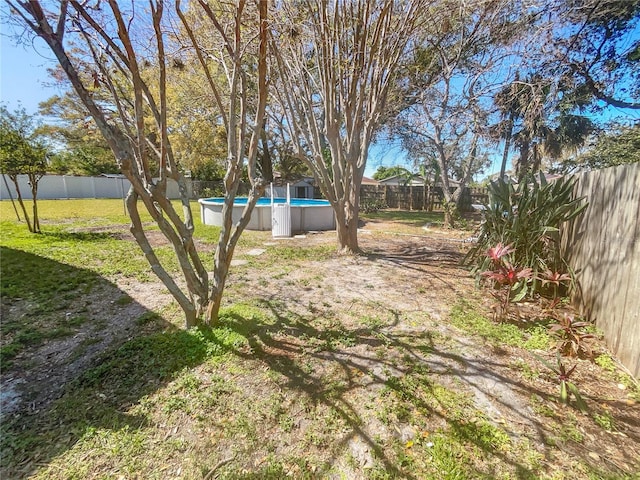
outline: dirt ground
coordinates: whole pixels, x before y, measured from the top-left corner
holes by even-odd
[[[603,463],[622,476],[637,473],[640,450],[640,412],[637,404],[627,396],[623,385],[603,376],[600,368],[590,362],[581,362],[577,382],[589,405],[607,412],[616,420],[616,428],[610,432],[595,427],[589,418],[555,402],[547,402],[548,414],[542,416],[534,401],[555,397],[557,385],[551,373],[529,378],[513,364],[537,364],[531,352],[506,346],[497,348],[484,343],[481,338],[468,336],[447,322],[452,308],[462,298],[474,299],[489,314],[489,300],[476,290],[468,272],[459,265],[468,245],[465,232],[451,232],[437,228],[425,228],[422,234],[400,233],[387,223],[370,221],[362,227],[358,238],[365,255],[352,257],[329,256],[288,265],[286,261],[270,262],[268,249],[275,244],[296,247],[334,244],[334,233],[312,233],[286,240],[273,240],[265,234],[258,249],[237,249],[224,303],[249,302],[272,308],[277,315],[298,315],[301,320],[319,317],[357,341],[339,343],[331,350],[312,355],[314,378],[321,378],[321,371],[338,366],[355,374],[349,381],[359,385],[342,399],[363,421],[358,430],[345,441],[351,463],[339,456],[341,471],[349,478],[363,478],[361,472],[375,461],[375,447],[366,439],[396,437],[409,441],[418,434],[407,424],[386,425],[362,410],[368,397],[392,375],[402,375],[420,362],[444,383],[471,394],[477,406],[493,424],[502,425],[512,439],[527,439],[548,465],[570,463],[574,457],[595,465]],[[123,279],[114,286],[98,287],[82,305],[91,316],[104,321],[100,331],[87,327],[71,337],[50,340],[42,346],[15,359],[13,366],[2,373],[2,415],[37,414],[63,393],[65,385],[96,362],[101,353],[135,335],[136,321],[144,311],[167,309],[172,299],[158,282],[141,283]],[[283,331],[257,343],[275,363],[279,357],[302,357],[310,348],[308,339],[293,334],[283,325]],[[561,419],[570,414],[583,440],[548,446],[558,424],[548,418]],[[444,341],[432,343],[429,348],[418,348],[412,343],[414,338],[424,338],[425,327]],[[379,336],[375,338],[362,334],[362,317],[378,323]],[[17,315],[23,305],[17,302],[3,308],[3,316]],[[113,302],[124,293],[131,297],[132,302]],[[257,388],[247,380],[245,388]],[[88,346],[77,355],[84,341]],[[85,342],[94,335],[98,341]]]

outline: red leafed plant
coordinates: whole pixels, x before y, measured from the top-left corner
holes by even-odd
[[[548,269],[539,276],[543,287],[549,285],[553,286],[553,295],[550,307],[551,310],[557,306],[560,301],[559,290],[561,286],[567,287],[573,280],[570,274],[565,273],[555,272]]]
[[[571,381],[571,377],[575,370],[577,365],[575,365],[568,369],[563,363],[559,355],[557,358],[557,366],[551,364],[541,357],[534,354],[544,365],[556,374],[560,385],[560,401],[566,405],[570,405],[571,397],[575,397],[576,407],[583,413],[587,411],[587,406],[578,389],[575,383]]]
[[[592,341],[597,337],[594,334],[583,331],[591,323],[583,321],[575,321],[574,317],[565,313],[563,317],[557,323],[550,325],[549,330],[550,332],[559,336],[558,349],[561,354],[565,356],[587,357],[591,357],[593,352],[591,346]]]
[[[514,252],[514,249],[510,245],[506,246],[499,242],[495,247],[490,248],[487,252],[487,256],[495,263],[499,264],[502,260],[502,258]]]
[[[491,259],[491,269],[481,273],[481,277],[485,278],[491,281],[496,291],[493,295],[499,302],[496,311],[496,317],[501,318],[507,314],[509,303],[521,301],[528,292],[529,283],[533,276],[532,268],[519,268],[514,266],[509,259],[509,255],[514,252],[513,248],[509,245],[505,245],[499,243],[494,247],[490,248],[486,253],[487,257]]]
[[[557,287],[564,282],[570,282],[572,279],[570,275],[565,273],[555,272],[550,271],[552,270],[547,270],[542,273],[540,277],[543,284],[544,285],[548,284],[552,284]]]

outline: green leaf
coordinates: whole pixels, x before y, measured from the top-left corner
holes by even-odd
[[[526,284],[523,284],[523,288],[520,289],[517,294],[513,297],[512,301],[514,302],[518,302],[520,301],[526,296],[528,289]]]
[[[574,396],[576,400],[576,404],[579,410],[583,413],[587,411],[587,406],[582,397],[576,385],[571,382],[566,382],[567,386],[569,390]]]
[[[532,353],[534,357],[535,357],[549,369],[557,374],[559,373],[557,368],[553,365],[547,361],[539,355],[534,353]]]

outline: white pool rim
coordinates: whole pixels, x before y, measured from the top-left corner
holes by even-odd
[[[335,230],[335,218],[333,209],[327,200],[304,199],[293,198],[291,202],[291,228],[293,232],[301,232]],[[201,218],[202,224],[214,226],[222,226],[222,208],[224,204],[224,198],[220,197],[199,199]],[[272,216],[270,198],[260,198],[251,215],[251,218],[247,226],[247,230],[272,230]],[[235,198],[232,217],[233,224],[238,223],[247,200],[246,198]],[[274,203],[285,203],[285,198],[276,198]]]

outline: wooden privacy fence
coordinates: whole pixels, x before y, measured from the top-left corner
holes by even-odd
[[[361,205],[368,203],[377,203],[386,205],[389,208],[395,208],[403,210],[423,210],[430,211],[443,209],[444,201],[443,187],[439,186],[432,187],[428,186],[373,185],[361,185],[360,200]],[[485,203],[488,197],[487,190],[482,188],[466,188],[463,193],[462,202],[462,210],[467,211],[472,210],[471,205]],[[451,188],[452,193],[456,188]]]
[[[640,162],[576,175],[575,196],[586,197],[589,204],[584,214],[562,228],[562,245],[571,266],[576,272],[578,287],[573,299],[583,315],[594,321],[603,332],[608,345],[616,356],[636,377],[640,376]]]

